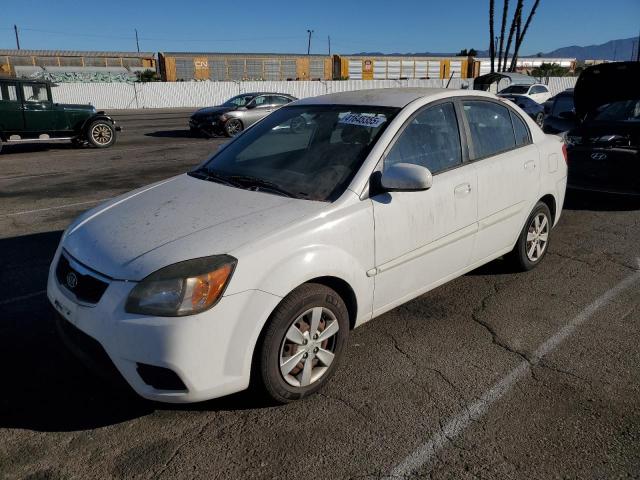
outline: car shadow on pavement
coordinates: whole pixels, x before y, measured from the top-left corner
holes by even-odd
[[[0,239],[0,349],[0,360],[3,386],[0,398],[0,428],[16,428],[40,431],[76,431],[112,425],[150,414],[157,410],[200,410],[207,411],[248,409],[262,406],[256,397],[243,393],[216,400],[193,405],[173,405],[150,402],[139,397],[124,383],[109,382],[84,367],[64,346],[58,337],[49,303],[44,293],[49,265],[57,247],[62,231],[54,231],[4,239]]]
[[[74,150],[78,148],[69,142],[56,142],[48,143],[44,142],[42,143],[31,143],[3,145],[0,154],[0,158],[5,155],[25,153],[32,153],[52,151],[57,151]]]
[[[166,138],[205,138],[204,136],[200,136],[193,134],[190,130],[186,129],[186,130],[180,129],[182,130],[165,130],[145,133],[144,135],[149,137]]]
[[[568,189],[567,191],[563,208],[567,210],[609,211],[629,211],[640,210],[640,195],[635,196],[625,195],[618,195],[605,193],[585,191]]]

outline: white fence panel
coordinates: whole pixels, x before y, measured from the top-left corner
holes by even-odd
[[[547,84],[549,89],[553,95],[554,95],[568,88],[574,88],[578,77],[549,77],[548,82],[542,82]]]
[[[133,109],[142,107],[136,99],[136,93],[132,84],[122,83],[63,83],[58,86],[53,88],[53,97],[55,102],[60,103],[90,104],[99,109]]]
[[[448,88],[455,89],[464,87],[472,89],[473,79],[454,78],[450,80],[446,79],[372,80],[321,81],[273,81],[239,82],[183,82],[167,83],[159,82],[128,84],[124,83],[61,83],[53,89],[54,101],[61,103],[91,104],[100,109],[174,108],[184,107],[194,108],[219,104],[231,97],[240,93],[256,91],[269,91],[290,94],[298,98],[303,98],[337,92],[376,88],[423,87]],[[553,95],[575,85],[576,77],[544,78],[542,83],[547,83]]]

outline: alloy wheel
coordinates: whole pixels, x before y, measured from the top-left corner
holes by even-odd
[[[240,121],[236,119],[232,119],[227,122],[226,126],[226,130],[227,132],[230,136],[234,136],[238,134],[242,129],[242,125]]]
[[[303,313],[295,319],[289,328],[281,344],[279,359],[279,365],[282,376],[289,385],[296,387],[306,387],[320,380],[328,370],[335,357],[336,342],[339,325],[337,318],[328,308],[320,307],[313,307]]]
[[[526,250],[527,258],[532,262],[536,262],[541,258],[545,251],[548,243],[549,233],[549,222],[545,213],[541,212],[536,214],[530,223],[528,229],[526,243]]]

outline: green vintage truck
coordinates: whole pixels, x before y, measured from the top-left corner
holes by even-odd
[[[78,146],[90,145],[99,148],[111,147],[116,141],[117,133],[120,129],[114,120],[102,111],[98,111],[91,105],[56,104],[52,98],[52,83],[44,81],[10,78],[0,78],[0,151],[3,143],[10,144],[32,142],[45,142],[53,140],[68,140]]]

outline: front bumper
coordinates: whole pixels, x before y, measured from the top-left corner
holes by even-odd
[[[217,134],[222,133],[222,125],[220,121],[215,119],[211,120],[197,119],[191,118],[189,121],[189,126],[190,130],[196,132],[213,133]]]
[[[110,361],[119,373],[138,394],[148,399],[165,402],[184,403],[206,400],[241,391],[249,385],[253,351],[263,325],[281,298],[261,291],[251,290],[223,297],[214,308],[200,314],[186,317],[149,317],[125,313],[124,304],[135,282],[112,280],[98,304],[90,305],[77,302],[66,288],[60,286],[55,275],[55,269],[60,255],[59,251],[55,257],[49,274],[47,296],[59,315],[63,327],[75,336],[85,339],[80,343],[92,345],[88,352],[83,348],[81,359],[108,373]],[[161,390],[146,383],[139,372],[140,365],[162,367],[175,373],[185,388],[178,390]],[[95,356],[102,357],[100,362],[93,361]],[[77,352],[77,345],[69,345]]]

